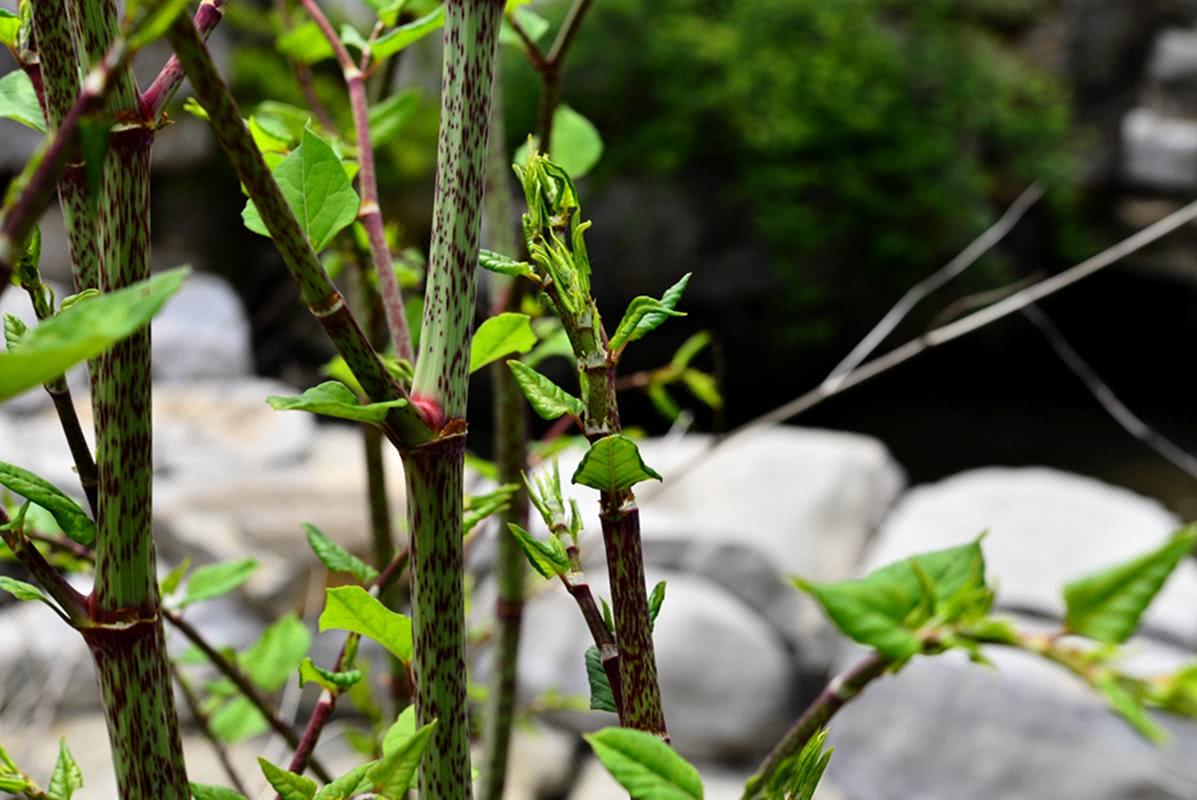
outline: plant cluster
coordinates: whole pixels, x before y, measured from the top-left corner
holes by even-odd
[[[8,316],[0,362],[0,400],[42,386],[54,400],[79,476],[83,502],[17,465],[0,462],[0,484],[11,494],[0,511],[4,556],[23,564],[33,582],[0,577],[0,588],[20,600],[41,602],[82,636],[94,656],[122,799],[238,800],[249,795],[224,746],[271,729],[293,750],[286,766],[259,759],[263,776],[284,800],[345,800],[362,797],[462,800],[474,792],[469,742],[483,728],[482,795],[501,798],[514,711],[520,620],[529,570],[559,582],[576,603],[594,642],[577,661],[590,678],[589,707],[617,713],[620,724],[587,737],[596,755],[634,799],[702,798],[701,777],[670,745],[652,638],[667,588],[646,587],[635,486],[662,477],[645,462],[619,411],[620,364],[628,348],[677,316],[689,274],[656,297],[634,297],[613,326],[606,324],[591,290],[592,266],[576,178],[593,164],[602,146],[589,123],[559,103],[561,66],[590,2],[576,1],[547,50],[538,43],[551,25],[517,0],[451,0],[411,19],[404,0],[369,0],[377,19],[369,34],[332,23],[314,0],[299,0],[307,19],[290,32],[336,62],[350,111],[344,131],[316,109],[265,102],[244,117],[201,38],[221,20],[223,0],[204,0],[191,19],[182,0],[130,2],[122,18],[109,0],[37,1],[0,17],[0,35],[24,68],[1,81],[0,113],[45,131],[45,144],[9,189],[0,218],[0,292],[15,284],[28,293],[40,323],[30,329]],[[340,354],[325,367],[330,379],[297,395],[264,398],[274,409],[319,414],[360,425],[366,444],[374,563],[345,549],[315,526],[295,520],[318,560],[345,582],[327,589],[317,627],[346,634],[334,663],[319,664],[310,657],[311,634],[295,615],[284,615],[239,653],[210,642],[188,619],[188,608],[242,587],[258,565],[250,558],[157,573],[152,527],[149,321],[186,279],[185,268],[149,276],[149,153],[169,99],[185,75],[194,89],[189,111],[206,118],[246,192],[245,225],[273,241],[312,313]],[[909,558],[857,580],[824,585],[798,581],[842,631],[871,652],[817,697],[745,786],[744,798],[810,799],[827,764],[826,728],[836,711],[873,681],[920,658],[959,649],[984,662],[986,647],[1013,647],[1048,658],[1095,688],[1146,738],[1164,737],[1147,708],[1197,716],[1197,667],[1149,680],[1123,671],[1119,651],[1170,574],[1197,543],[1197,530],[1186,528],[1157,550],[1065,587],[1067,617],[1059,632],[1027,632],[994,615],[981,541]],[[405,47],[443,29],[444,57],[433,232],[424,275],[399,249],[379,201],[374,143],[403,128],[403,104],[370,92]],[[524,51],[541,78],[538,130],[513,167],[525,203],[518,234],[505,206],[507,164],[491,94],[498,45],[505,40]],[[490,530],[498,539],[494,682],[481,692],[468,681],[465,548]],[[56,192],[65,210],[75,266],[75,293],[58,301],[39,279],[37,219]],[[637,382],[668,415],[678,408],[667,387],[680,381],[702,402],[719,403],[713,380],[692,363],[707,341],[698,333],[665,365]],[[495,379],[500,437],[494,464],[467,454],[466,400],[471,375],[487,368]],[[223,760],[232,788],[187,781],[173,685]],[[44,787],[0,750],[0,789],[38,800],[70,800],[84,780],[64,742],[57,766]],[[366,719],[351,737],[364,762],[342,775],[331,774],[316,752],[325,727],[343,697]],[[380,454],[388,444],[402,455],[407,498],[406,545],[395,542]],[[586,448],[571,482],[598,491],[596,510],[567,501],[558,467],[529,470],[564,442]],[[582,566],[585,519],[595,513],[600,523],[612,597],[596,599]],[[91,453],[62,374],[85,360],[91,373],[97,448]],[[175,53],[151,86],[139,92],[127,67],[133,52],[163,35]],[[272,699],[292,679],[322,692],[301,731],[279,718]],[[475,325],[478,268],[494,273],[493,312]],[[529,447],[525,408],[558,426],[550,443]],[[466,459],[497,482],[489,492],[466,496]],[[553,355],[572,365],[568,388],[538,369]],[[168,625],[193,646],[173,660],[164,647]],[[479,247],[484,203],[492,217],[494,250]],[[339,269],[358,291],[347,301],[329,274]],[[542,539],[529,532],[528,512],[537,511],[549,533]],[[362,637],[382,646],[381,664],[362,656]],[[86,595],[65,579],[71,571],[93,577]],[[423,281],[422,304],[404,298]]]

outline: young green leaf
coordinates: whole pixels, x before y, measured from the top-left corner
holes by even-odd
[[[186,557],[165,576],[160,583],[160,596],[166,596],[173,594],[178,588],[191,563],[190,557]]]
[[[921,651],[923,644],[918,631],[934,617],[941,624],[978,616],[988,611],[992,596],[985,585],[984,558],[978,540],[962,546],[920,554],[881,568],[860,579],[815,585],[799,579],[797,585],[812,595],[840,630],[855,640],[870,647],[895,660],[903,660]]]
[[[418,109],[422,98],[422,92],[419,88],[413,87],[397,91],[388,98],[368,109],[368,123],[372,145],[376,148],[384,146],[395,138]]]
[[[288,613],[270,625],[253,645],[237,656],[237,662],[256,685],[269,692],[281,689],[294,673],[309,650],[311,643],[311,635],[306,625],[293,613]]]
[[[53,606],[49,598],[44,594],[40,588],[32,584],[9,577],[0,575],[0,590],[9,594],[17,600],[26,601],[40,601]]]
[[[0,462],[0,484],[49,512],[66,535],[79,544],[89,546],[93,543],[96,533],[96,528],[94,523],[76,502],[47,481],[26,470],[4,462]]]
[[[0,9],[0,45],[13,48],[17,45],[17,38],[21,25],[20,17],[7,9]]]
[[[1106,675],[1097,682],[1096,687],[1103,695],[1112,709],[1121,716],[1139,733],[1153,743],[1161,744],[1167,741],[1168,735],[1149,715],[1141,701],[1120,684],[1114,676]]]
[[[409,662],[412,656],[412,644],[411,621],[408,617],[389,610],[360,586],[345,586],[328,589],[325,609],[319,617],[319,630],[338,629],[359,633],[379,643],[400,661]]]
[[[28,327],[21,319],[10,313],[5,313],[3,325],[5,346],[8,350],[15,349],[28,331]]]
[[[585,737],[599,759],[610,773],[629,793],[632,800],[703,800],[703,787],[698,771],[660,738],[646,732],[623,728],[606,728]]]
[[[193,800],[246,800],[245,796],[238,792],[224,787],[197,783],[193,782],[189,784],[191,793]]]
[[[572,178],[577,179],[588,173],[600,159],[603,151],[603,141],[596,127],[585,117],[567,105],[559,105],[554,113],[552,125],[552,157]],[[513,158],[516,163],[526,162],[529,144],[525,142],[516,152]],[[531,137],[531,144],[537,145],[536,137]]]
[[[361,680],[362,672],[358,669],[347,670],[339,672],[325,669],[314,663],[310,657],[305,657],[299,667],[299,682],[301,687],[311,681],[331,692],[339,692],[349,688]]]
[[[46,132],[45,118],[41,110],[34,87],[29,77],[21,69],[15,69],[0,78],[0,117],[11,119],[42,133]]]
[[[660,581],[654,587],[649,598],[649,608],[650,620],[654,625],[659,614],[665,599],[666,591],[666,581]]]
[[[403,797],[411,785],[437,722],[433,720],[402,741],[394,743],[389,751],[385,750],[382,758],[368,771],[367,775],[375,792],[386,798],[394,798],[398,800]]]
[[[276,410],[300,410],[332,417],[373,424],[380,424],[391,409],[405,406],[408,401],[401,399],[361,405],[351,389],[338,381],[326,381],[297,396],[267,396],[267,403]]]
[[[356,219],[360,201],[339,158],[331,146],[309,129],[304,131],[303,143],[277,165],[273,173],[288,204],[316,250],[321,250],[330,243],[335,235]],[[246,227],[264,236],[270,236],[254,204],[249,200],[242,214]]]
[[[258,566],[258,562],[251,558],[202,566],[194,570],[188,582],[183,596],[178,602],[178,608],[183,608],[194,603],[224,595],[238,588],[246,582]]]
[[[158,2],[129,3],[127,8],[131,10],[136,6],[134,17],[129,24],[126,36],[131,50],[137,50],[163,36],[175,19],[189,4],[191,0],[162,0]]]
[[[799,753],[782,761],[773,772],[767,785],[760,785],[756,779],[750,780],[746,786],[744,796],[748,800],[771,800],[775,798],[787,800],[811,800],[832,755],[833,749],[824,749],[828,730],[823,729],[811,738]]]
[[[711,343],[711,334],[706,331],[702,331],[691,336],[678,348],[670,362],[670,367],[675,371],[680,372],[686,369],[695,356]]]
[[[74,792],[83,787],[83,777],[82,772],[66,745],[65,737],[60,742],[59,754],[48,787],[48,794],[55,800],[71,800]]]
[[[507,364],[513,373],[520,388],[535,412],[544,419],[549,420],[557,419],[565,414],[580,416],[585,412],[583,402],[558,386],[548,378],[538,371],[517,360],[507,360]]]
[[[662,480],[661,476],[645,464],[634,441],[624,434],[613,434],[594,442],[582,459],[572,477],[572,482],[603,491],[617,491],[629,488],[639,482],[649,479]]]
[[[523,261],[518,261],[498,253],[483,249],[479,255],[479,264],[482,268],[492,272],[509,276],[515,278],[526,278],[539,283],[540,279],[530,264]]]
[[[568,573],[570,569],[568,554],[556,536],[551,534],[548,542],[542,542],[516,523],[508,523],[508,528],[514,536],[534,569],[545,578],[551,578]]]
[[[395,721],[388,729],[383,738],[381,746],[383,754],[392,752],[410,738],[416,731],[415,705],[409,705],[400,712]]]
[[[364,584],[371,583],[378,575],[377,570],[370,566],[335,542],[313,525],[304,522],[303,526],[308,543],[319,560],[332,572],[347,572],[353,575]]]
[[[515,484],[505,484],[488,493],[467,498],[463,515],[463,536],[468,534],[479,524],[489,516],[504,511],[509,507],[512,497],[518,492],[519,486]]]
[[[70,366],[98,355],[146,324],[180,286],[188,271],[185,267],[163,273],[129,287],[82,302],[43,322],[26,334],[15,349],[0,354],[0,400],[6,399],[64,373]]]
[[[443,26],[445,17],[443,4],[425,16],[395,28],[375,40],[371,48],[374,57],[377,61],[381,61],[395,54]]]
[[[723,401],[717,382],[712,375],[693,368],[687,368],[681,374],[681,379],[693,396],[711,408],[718,409],[722,407]]]
[[[537,344],[537,338],[531,327],[529,315],[517,313],[505,312],[485,320],[474,333],[472,339],[469,371],[472,373],[500,358],[515,353],[525,353]]]
[[[218,708],[211,716],[210,723],[214,735],[221,741],[229,743],[240,742],[258,735],[269,729],[269,724],[255,706],[245,696],[237,696]]]
[[[276,766],[263,758],[259,757],[258,762],[264,775],[282,800],[313,800],[317,787],[316,783],[306,777],[288,771]]]
[[[1065,622],[1069,631],[1105,643],[1123,643],[1133,634],[1142,615],[1178,565],[1197,545],[1197,524],[1181,530],[1162,546],[1137,558],[1070,583],[1063,589],[1067,610]]]
[[[675,310],[688,283],[691,273],[687,273],[663,294],[660,300],[645,296],[638,296],[632,300],[609,342],[609,347],[612,352],[620,352],[628,343],[640,339],[661,325],[670,317],[686,316],[684,312],[679,312]]]
[[[314,800],[347,800],[370,791],[371,785],[367,777],[368,771],[374,766],[375,762],[371,762],[360,766],[346,773],[319,790],[315,796]]]
[[[611,686],[602,662],[601,654],[597,647],[591,646],[585,650],[585,663],[590,690],[590,709],[599,711],[618,712]]]
[[[646,388],[647,394],[655,409],[663,416],[672,421],[677,419],[682,410],[680,406],[666,387],[665,383],[661,381],[651,381]]]
[[[275,46],[282,53],[302,63],[311,64],[333,57],[334,51],[316,22],[309,20],[299,24],[285,32],[276,39]]]

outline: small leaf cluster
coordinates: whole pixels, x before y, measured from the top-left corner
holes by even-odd
[[[29,797],[50,800],[71,800],[75,792],[83,787],[84,783],[82,772],[67,746],[65,739],[60,739],[58,757],[47,787],[43,790],[23,771],[18,768],[4,748],[0,746],[0,791],[15,794],[23,793]]]

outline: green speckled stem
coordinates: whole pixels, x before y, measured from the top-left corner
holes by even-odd
[[[152,522],[152,443],[150,334],[147,326],[99,357],[93,379],[97,436],[98,506],[95,585],[90,601],[91,624],[83,633],[95,658],[121,800],[188,800],[189,793],[160,616]],[[150,276],[150,156],[154,133],[145,120],[130,69],[117,70],[107,107],[119,124],[110,139],[104,166],[97,215],[100,290],[107,292],[123,288]],[[102,57],[116,33],[118,15],[112,0],[84,0],[73,10],[82,57],[92,64]]]
[[[168,38],[198,100],[210,117],[212,129],[248,194],[255,204],[285,264],[297,283],[303,300],[321,324],[369,397],[376,402],[403,397],[402,390],[383,365],[317,258],[256,146],[236,104],[219,74],[192,21],[180,14],[168,33]],[[411,407],[392,409],[385,422],[384,431],[396,445],[411,446],[429,440],[434,434]]]
[[[77,48],[72,32],[65,0],[39,0],[31,5],[38,57],[44,90],[45,109],[50,128],[57,129],[79,93],[80,75]]]
[[[95,658],[121,800],[189,800],[190,796],[185,770],[161,621],[154,619],[119,630],[93,628],[83,632]]]
[[[446,5],[440,130],[431,245],[420,348],[413,378],[412,394],[438,412],[441,418],[461,418],[465,414],[480,227],[485,180],[491,92],[498,33],[504,6],[503,0],[449,0]]]
[[[411,554],[414,655],[417,718],[420,725],[438,720],[433,738],[421,763],[419,786],[421,800],[465,800],[471,796],[471,784],[465,650],[462,519],[465,437],[457,434],[404,453]]]

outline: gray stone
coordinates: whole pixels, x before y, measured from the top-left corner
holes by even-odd
[[[660,681],[671,736],[679,751],[692,758],[721,759],[753,758],[768,749],[796,714],[795,677],[786,648],[774,630],[748,606],[713,583],[699,577],[677,573],[649,571],[648,581],[666,580],[668,593],[654,633]],[[520,651],[521,698],[528,701],[551,689],[571,696],[590,696],[582,654],[593,643],[573,599],[556,583],[549,585],[526,606],[525,630],[536,633]],[[614,715],[598,712],[566,712],[549,715],[554,722],[576,730],[590,730],[614,723]],[[493,588],[485,588],[475,598],[476,607],[489,610],[493,605]],[[590,577],[595,593],[610,597],[598,572]],[[479,673],[484,676],[490,666],[484,659]]]
[[[1156,36],[1149,61],[1148,74],[1151,79],[1162,82],[1191,81],[1197,78],[1197,30],[1177,28],[1173,28],[1164,31]]]
[[[152,340],[155,377],[160,380],[230,379],[249,375],[252,369],[252,356],[249,322],[239,297],[223,279],[209,274],[192,273],[177,294],[171,298],[152,323]]]
[[[367,554],[370,546],[366,502],[366,479],[360,430],[349,426],[328,425],[304,435],[307,453],[302,459],[261,469],[179,476],[181,480],[165,482],[156,501],[157,517],[161,525],[163,552],[175,559],[191,554],[199,560],[222,560],[252,555],[263,564],[247,586],[250,596],[269,603],[279,611],[289,607],[307,588],[302,576],[318,564],[307,544],[300,524],[308,521],[351,550]],[[393,516],[397,529],[405,514],[402,465],[392,448],[383,449]],[[267,414],[310,420],[310,416],[299,412],[276,412],[267,410]]]
[[[0,607],[0,710],[0,719],[51,718],[62,710],[73,711],[96,707],[100,699],[91,656],[80,635],[60,619],[44,604],[36,602],[17,602]],[[0,739],[0,744],[8,745],[8,741]]]
[[[1163,115],[1151,108],[1139,107],[1128,112],[1122,121],[1123,173],[1129,181],[1147,188],[1165,191],[1182,191],[1197,187],[1197,120]]]
[[[576,736],[536,723],[528,725],[518,725],[513,729],[507,768],[507,778],[503,795],[504,800],[547,800],[564,796],[576,776],[574,765],[574,753],[580,743]],[[475,748],[472,761],[477,768],[482,765],[481,749]]]
[[[849,800],[955,800],[966,797],[993,800],[1169,800],[1192,797],[1197,783],[1197,724],[1159,715],[1172,734],[1171,743],[1161,748],[1148,743],[1106,708],[1098,696],[1052,665],[1026,653],[991,651],[997,670],[971,665],[958,653],[913,661],[896,676],[879,680],[834,717],[828,742],[836,748],[827,773]]]
[[[970,471],[908,492],[887,519],[865,562],[868,569],[920,552],[957,545],[987,531],[983,545],[989,574],[998,587],[997,604],[1059,617],[1063,612],[1061,589],[1068,581],[1135,556],[1160,544],[1169,533],[1179,527],[1179,521],[1157,502],[1093,479],[1045,468],[987,468]],[[1145,629],[1197,647],[1197,563],[1182,563],[1144,617]]]

